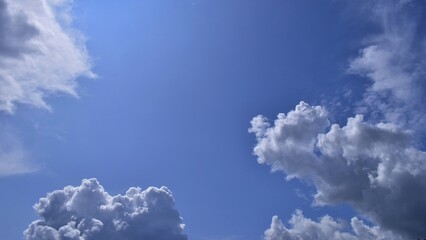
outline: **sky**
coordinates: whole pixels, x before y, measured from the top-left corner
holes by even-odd
[[[426,187],[425,70],[426,58],[425,3],[420,0],[317,0],[124,0],[0,0],[0,192],[0,233],[2,239],[95,240],[99,239],[218,240],[257,240],[330,239],[349,240],[426,238]]]

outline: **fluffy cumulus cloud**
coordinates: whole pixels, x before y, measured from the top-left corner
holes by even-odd
[[[254,151],[259,163],[270,165],[273,171],[283,171],[288,179],[297,178],[311,183],[315,187],[314,204],[319,206],[347,203],[377,226],[368,226],[358,219],[353,218],[349,227],[327,216],[315,221],[305,218],[298,210],[292,217],[288,228],[275,216],[270,227],[265,233],[265,240],[290,239],[414,239],[426,236],[426,156],[426,152],[417,147],[423,145],[415,142],[423,137],[426,112],[424,104],[425,96],[426,37],[423,29],[424,7],[420,1],[392,1],[362,1],[358,3],[368,4],[368,15],[379,31],[365,39],[365,44],[358,56],[350,60],[348,72],[366,78],[370,83],[354,111],[360,114],[348,118],[345,126],[330,123],[330,116],[323,106],[311,106],[302,102],[293,110],[286,114],[281,113],[272,124],[262,115],[252,119],[250,131],[256,135],[257,142]],[[369,117],[369,122],[364,121],[364,115]]]
[[[389,231],[386,231],[377,226],[373,227],[365,225],[363,221],[355,217],[351,219],[350,226],[344,222],[338,221],[329,216],[324,216],[318,221],[314,221],[308,218],[305,218],[300,210],[297,210],[292,216],[289,222],[292,228],[286,228],[280,219],[275,215],[272,219],[271,227],[264,232],[264,240],[331,240],[329,239],[338,240],[387,240],[391,239],[396,240],[402,240],[403,238],[396,236]]]
[[[17,103],[28,104],[35,107],[49,109],[49,105],[43,100],[48,94],[63,93],[76,96],[75,90],[77,77],[81,76],[94,77],[85,48],[83,36],[70,27],[72,20],[69,10],[72,3],[72,0],[0,0],[0,86],[0,110],[12,113],[15,109]]]
[[[183,234],[183,224],[178,212],[174,207],[174,201],[171,191],[165,187],[157,188],[151,187],[143,191],[139,188],[130,188],[125,195],[110,196],[99,183],[96,179],[84,179],[81,185],[76,187],[68,186],[61,190],[57,190],[47,194],[46,198],[41,198],[34,208],[41,219],[32,222],[24,233],[24,239],[29,240],[96,240],[121,239],[125,240],[142,239],[175,240],[184,240],[188,237]]]
[[[363,116],[359,115],[348,119],[346,126],[342,127],[336,124],[330,126],[325,109],[319,106],[310,106],[302,101],[295,109],[287,114],[279,114],[273,125],[270,125],[265,117],[258,116],[253,119],[250,131],[256,134],[258,142],[254,149],[254,154],[258,156],[258,161],[271,166],[274,171],[282,171],[290,178],[304,179],[313,183],[317,191],[314,197],[315,205],[331,205],[344,202],[351,205],[360,212],[384,228],[390,229],[399,234],[412,237],[426,236],[426,205],[426,153],[413,147],[409,133],[400,129],[396,125],[383,123],[371,124],[364,121]]]

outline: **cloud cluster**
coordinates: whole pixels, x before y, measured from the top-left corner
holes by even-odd
[[[276,215],[272,219],[271,227],[264,232],[264,240],[331,240],[329,239],[338,240],[402,240],[403,238],[396,236],[392,233],[384,230],[377,226],[371,227],[365,225],[363,221],[355,217],[351,219],[350,227],[343,222],[340,222],[327,215],[323,217],[316,222],[308,218],[305,218],[300,210],[296,210],[289,221],[291,228],[287,229],[280,219]]]
[[[49,109],[49,105],[43,100],[47,94],[63,93],[76,96],[75,88],[77,84],[75,80],[80,76],[92,77],[96,76],[90,71],[91,66],[85,49],[84,38],[75,30],[70,28],[71,18],[69,11],[70,0],[22,0],[18,1],[6,0],[0,0],[0,86],[0,110],[13,113],[17,103],[28,104],[35,107]]]
[[[258,116],[253,119],[251,131],[257,135],[257,144],[254,149],[254,153],[258,158],[259,163],[271,165],[273,171],[283,171],[290,178],[299,178],[312,182],[316,188],[315,204],[322,205],[332,205],[343,202],[349,204],[384,228],[412,237],[426,236],[426,192],[426,152],[421,151],[412,146],[410,134],[391,124],[370,124],[364,121],[361,115],[348,119],[346,126],[341,127],[336,124],[330,126],[325,109],[319,106],[310,106],[302,101],[295,109],[287,114],[279,114],[272,127],[264,116]]]
[[[96,179],[84,179],[81,185],[76,187],[68,186],[61,190],[57,190],[47,194],[46,198],[41,198],[34,208],[41,219],[32,222],[24,233],[24,239],[29,240],[80,240],[147,239],[170,240],[184,240],[188,237],[183,234],[183,227],[182,220],[174,206],[174,200],[170,190],[165,187],[158,188],[150,187],[143,191],[139,188],[130,188],[125,195],[110,196],[99,183]]]
[[[417,148],[420,144],[414,142],[421,137],[425,130],[426,109],[424,105],[426,86],[426,57],[426,35],[421,29],[425,25],[420,21],[424,16],[424,6],[418,1],[393,0],[385,1],[359,2],[369,6],[367,14],[380,32],[365,39],[365,45],[360,51],[359,55],[349,62],[348,72],[365,78],[370,82],[356,110],[360,114],[348,119],[346,125],[342,127],[336,124],[330,125],[330,116],[322,106],[311,106],[303,102],[287,114],[279,114],[273,125],[263,115],[253,118],[250,131],[256,135],[257,141],[254,151],[259,163],[270,165],[273,171],[283,171],[288,179],[297,178],[312,183],[316,189],[314,205],[332,205],[340,203],[348,203],[378,226],[367,227],[354,217],[351,223],[351,231],[342,233],[343,225],[326,216],[317,222],[304,218],[299,211],[293,216],[288,230],[275,216],[270,229],[265,232],[265,239],[395,239],[404,238],[413,239],[426,236],[426,192],[426,152]],[[364,235],[359,230],[361,226],[371,234]],[[365,122],[363,115],[367,115],[371,122]]]

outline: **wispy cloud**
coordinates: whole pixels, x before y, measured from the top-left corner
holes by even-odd
[[[92,77],[96,76],[90,70],[91,66],[84,42],[84,37],[76,30],[70,27],[72,17],[67,6],[71,5],[73,1],[29,0],[14,1],[0,0],[0,83],[2,87],[0,91],[0,110],[13,113],[17,103],[26,104],[39,108],[50,109],[44,99],[47,95],[59,93],[63,93],[75,96],[77,95],[75,89],[77,85],[76,78],[80,76]]]
[[[85,37],[75,29],[71,28],[72,16],[70,11],[72,4],[72,0],[22,0],[18,1],[6,0],[0,0],[0,114],[8,113],[13,114],[19,104],[24,104],[43,109],[50,109],[49,105],[45,100],[46,96],[60,93],[77,96],[76,89],[77,84],[76,79],[81,76],[90,77],[96,77],[91,71],[91,64],[85,48]],[[8,131],[0,134],[0,176],[6,176],[32,172],[38,169],[31,163],[31,157],[17,136],[13,136],[13,131]]]
[[[41,168],[33,162],[28,154],[28,152],[23,145],[13,128],[9,126],[2,123],[0,130],[0,177],[23,174],[37,171]]]
[[[424,99],[426,73],[424,69],[426,65],[426,44],[425,37],[419,28],[423,27],[419,21],[424,8],[417,3],[409,1],[375,1],[368,13],[381,31],[379,34],[373,35],[365,39],[366,46],[360,50],[360,55],[350,61],[348,72],[362,76],[371,82],[364,95],[364,99],[359,104],[360,113],[368,114],[379,120],[383,120],[396,123],[414,128],[423,128],[425,119],[426,109],[422,103]]]

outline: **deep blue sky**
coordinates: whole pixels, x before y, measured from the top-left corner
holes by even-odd
[[[79,99],[63,96],[53,96],[48,99],[53,108],[53,113],[21,105],[14,116],[2,115],[3,122],[9,122],[24,141],[35,161],[43,165],[43,169],[36,173],[0,179],[0,190],[9,194],[9,198],[0,200],[0,230],[3,239],[19,239],[29,223],[36,218],[31,206],[48,192],[69,185],[78,185],[82,178],[96,177],[111,194],[122,193],[131,186],[168,186],[173,192],[177,206],[186,226],[185,231],[191,239],[259,239],[275,214],[287,219],[296,208],[302,209],[307,217],[315,218],[327,214],[346,219],[354,213],[342,205],[336,208],[310,208],[311,201],[297,196],[295,189],[300,189],[308,195],[314,193],[314,189],[297,181],[286,182],[283,174],[270,174],[269,167],[259,165],[251,152],[256,140],[247,132],[251,118],[261,113],[273,120],[277,113],[289,111],[301,100],[311,103],[320,103],[322,97],[335,95],[346,86],[357,85],[352,77],[345,74],[349,59],[357,54],[362,39],[375,28],[359,20],[357,10],[344,1],[256,0],[182,0],[113,1],[76,0],[74,8],[75,26],[88,38],[87,47],[94,64],[93,71],[100,77],[96,80],[80,79]]]

